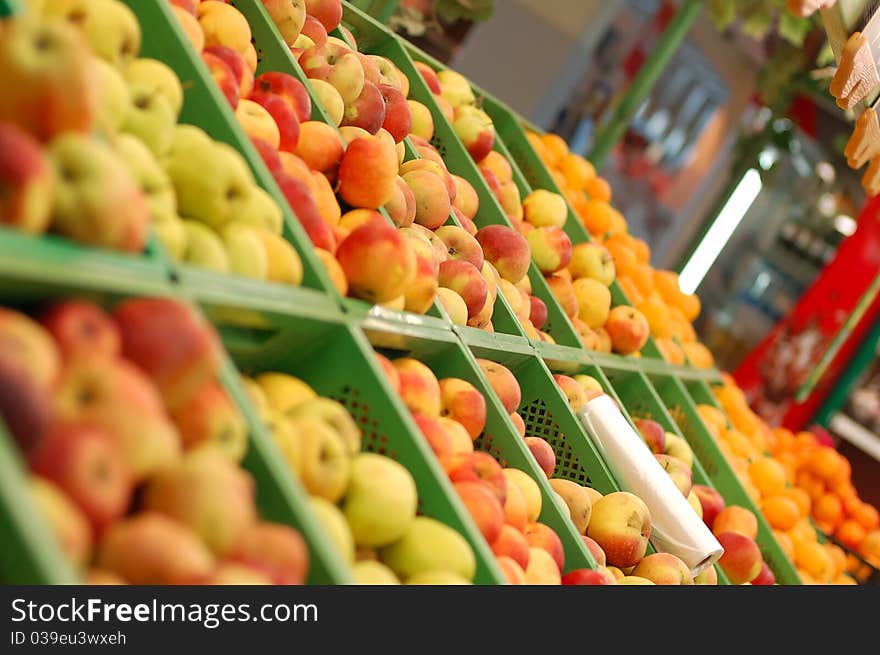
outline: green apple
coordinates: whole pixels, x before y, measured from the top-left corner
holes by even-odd
[[[299,480],[302,470],[302,446],[299,432],[285,415],[267,404],[261,415],[290,472]],[[248,391],[254,391],[258,390],[262,393],[259,385],[252,381],[253,385]]]
[[[350,482],[342,504],[344,513],[358,546],[379,547],[388,545],[402,537],[415,517],[418,500],[417,489],[413,477],[405,467],[386,456],[366,452],[357,454],[353,459]]]
[[[178,125],[175,130],[174,138],[169,152],[163,163],[174,185],[180,214],[197,219],[218,230],[237,217],[250,204],[254,186],[252,176],[244,163],[233,155],[235,151],[214,141],[202,130],[193,126]]]
[[[184,218],[183,222],[186,235],[186,246],[183,256],[183,261],[188,264],[225,273],[229,271],[229,260],[222,240],[211,228],[196,220]]]
[[[141,45],[141,30],[136,15],[126,4],[117,0],[51,0],[44,4],[42,14],[47,17],[57,16],[65,19],[80,29],[91,48],[96,54],[118,68],[122,69],[139,54]]]
[[[149,210],[147,202],[135,178],[129,171],[122,158],[108,144],[80,133],[66,131],[49,143],[48,152],[54,168],[57,185],[51,225],[57,232],[81,242],[93,245],[138,252],[143,251],[149,226]]]
[[[302,464],[301,481],[310,495],[322,497],[333,503],[338,502],[343,497],[348,486],[351,472],[351,459],[343,439],[329,424],[313,416],[301,416],[291,420],[294,426],[300,433]]]
[[[183,89],[177,74],[164,62],[150,58],[136,58],[128,64],[124,72],[125,81],[130,84],[137,83],[152,87],[167,99],[174,115],[175,120],[179,117],[183,102]]]
[[[380,550],[380,559],[400,577],[406,580],[416,575],[432,571],[443,571],[455,574],[467,580],[473,580],[476,570],[476,560],[470,545],[459,533],[435,519],[425,516],[418,516],[411,523],[401,538]]]
[[[317,397],[303,402],[287,412],[288,416],[295,418],[301,416],[313,416],[326,422],[339,433],[346,445],[350,455],[354,455],[360,452],[361,446],[361,431],[345,407],[338,402],[329,398]]]
[[[352,566],[352,572],[355,583],[361,585],[399,585],[400,581],[391,569],[380,562],[373,560],[363,560],[355,562]]]
[[[96,122],[97,126],[106,134],[113,135],[119,132],[127,114],[131,101],[130,93],[127,85],[119,70],[103,59],[93,55],[94,65],[100,76],[100,97]]]
[[[130,82],[128,86],[131,100],[121,127],[122,131],[136,136],[143,141],[156,157],[160,158],[165,156],[171,148],[175,132],[176,116],[168,100],[157,87],[143,82]]]
[[[317,396],[316,392],[305,382],[289,374],[277,372],[265,372],[256,376],[255,381],[262,392],[268,406],[282,413],[286,414],[299,404]]]
[[[351,565],[355,560],[355,544],[353,536],[345,517],[337,506],[324,498],[313,496],[309,498],[309,503],[313,512],[345,563]]]
[[[259,186],[254,186],[248,198],[247,204],[241,210],[235,218],[235,223],[246,224],[268,230],[277,235],[281,235],[283,228],[283,217],[281,209],[270,194]]]
[[[249,277],[260,279],[266,279],[268,267],[267,254],[261,238],[253,227],[233,221],[222,228],[221,235],[228,258],[230,272]]]
[[[159,163],[153,154],[141,140],[130,134],[122,133],[116,138],[115,143],[117,151],[138,183],[146,198],[154,221],[159,217],[167,217],[171,215],[176,215],[177,205],[174,189],[169,176]]]
[[[692,470],[694,457],[693,452],[687,441],[675,434],[666,431],[664,454],[677,458],[683,461]]]
[[[186,252],[187,236],[183,221],[176,213],[166,214],[162,212],[152,216],[152,230],[170,258],[176,262],[182,261]]]

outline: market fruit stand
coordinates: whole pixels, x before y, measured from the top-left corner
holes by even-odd
[[[547,306],[546,332],[553,341],[526,335],[505,295],[498,293],[493,314],[494,332],[453,323],[439,300],[423,315],[377,306],[339,292],[278,185],[166,2],[125,0],[138,19],[144,37],[140,55],[165,62],[183,82],[184,96],[179,122],[198,126],[214,139],[230,145],[244,157],[256,182],[282,210],[282,237],[294,247],[302,263],[302,285],[286,285],[215,272],[176,261],[153,234],[141,255],[92,248],[52,235],[31,237],[6,228],[0,230],[0,279],[4,305],[25,308],[57,298],[84,297],[109,310],[123,298],[152,296],[176,298],[193,304],[218,332],[224,351],[218,379],[247,422],[248,450],[241,464],[256,482],[256,501],[260,517],[297,528],[309,549],[308,584],[348,584],[353,576],[297,478],[282,463],[283,459],[242,380],[270,370],[300,377],[320,395],[344,404],[362,431],[362,449],[387,456],[405,466],[417,485],[419,514],[433,518],[460,534],[473,550],[476,562],[475,584],[502,584],[506,580],[487,542],[422,435],[414,417],[380,366],[377,353],[393,360],[409,357],[428,366],[437,378],[465,379],[486,398],[486,424],[473,449],[490,454],[503,466],[522,469],[534,480],[542,498],[540,521],[556,531],[565,553],[565,570],[595,568],[597,563],[562,507],[479,362],[497,362],[514,373],[522,393],[518,409],[528,433],[545,439],[556,453],[556,475],[606,494],[620,489],[553,376],[587,375],[597,380],[630,420],[648,417],[687,441],[694,453],[694,482],[717,489],[728,503],[752,510],[758,521],[757,543],[778,584],[800,584],[799,576],[758,507],[718,445],[698,406],[708,405],[724,411],[712,390],[725,382],[719,370],[665,362],[652,337],[637,357],[588,351],[534,262],[527,271],[532,294]],[[512,223],[414,65],[416,61],[441,71],[444,66],[345,2],[341,30],[332,32],[340,39],[355,38],[359,52],[387,57],[408,77],[410,96],[429,108],[435,125],[432,142],[451,172],[469,181],[481,201],[476,226]],[[0,577],[11,583],[68,583],[75,578],[39,516],[22,493],[27,470],[5,429],[0,440],[0,533],[3,537]],[[500,101],[472,87],[496,128],[495,150],[508,160],[521,198],[538,189],[561,192],[525,133],[537,130]],[[260,71],[279,71],[295,76],[309,88],[308,79],[259,0],[231,1],[249,23]],[[573,245],[592,240],[569,203],[564,228]],[[332,123],[312,91],[312,119]],[[629,304],[617,282],[610,285],[613,305]],[[404,139],[405,161],[420,157],[410,138]],[[8,0],[0,4],[9,13],[16,7]],[[448,224],[462,226],[454,212]],[[718,566],[719,584],[728,579]]]

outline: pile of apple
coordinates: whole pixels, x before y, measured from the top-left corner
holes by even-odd
[[[676,272],[653,267],[650,262],[650,248],[643,240],[629,234],[626,219],[612,204],[612,190],[606,180],[597,174],[591,163],[578,154],[570,151],[567,144],[560,136],[550,133],[538,134],[527,130],[527,138],[542,161],[548,168],[555,182],[593,240],[594,257],[613,261],[612,273],[632,306],[631,314],[636,317],[642,331],[647,327],[665,360],[681,366],[687,362],[697,367],[710,368],[714,362],[711,352],[697,338],[692,325],[700,313],[700,300],[695,294],[685,294],[680,287]],[[600,328],[593,326],[599,337],[598,348],[593,338],[587,335],[586,344],[588,348],[604,351],[607,347]],[[566,297],[573,295],[565,282],[556,281]]]
[[[27,462],[31,496],[77,576],[88,583],[143,584],[303,584],[308,570],[309,553],[299,532],[291,527],[261,520],[255,504],[255,480],[239,465],[247,449],[247,426],[217,380],[221,351],[216,332],[190,306],[164,297],[121,300],[110,312],[88,301],[71,299],[50,304],[34,318],[13,309],[0,308],[0,414]]]
[[[98,34],[88,30],[95,26],[87,15],[79,31],[60,18],[41,17],[29,9],[23,16],[4,19],[0,25],[0,86],[3,90],[0,121],[0,222],[31,234],[53,232],[85,244],[130,252],[141,252],[146,244],[155,201],[144,189],[140,158],[152,161],[147,135],[151,112],[134,102],[145,87],[145,73],[137,67],[124,82],[119,72],[132,61],[139,45],[140,33],[129,9],[111,0],[105,0],[100,9],[115,29]],[[100,137],[99,132],[127,135],[116,144]]]
[[[344,563],[351,568],[354,581],[359,584],[471,584],[476,570],[476,560],[469,544],[454,530],[431,517],[417,516],[418,496],[415,480],[406,468],[389,457],[361,450],[361,431],[344,406],[332,399],[320,396],[303,380],[281,372],[264,372],[243,380],[258,412],[265,422],[292,475],[299,480],[309,495],[309,504]]]
[[[84,243],[136,252],[142,251],[151,228],[172,260],[299,286],[303,273],[298,253],[281,237],[282,215],[272,198],[257,185],[241,154],[226,144],[214,141],[198,127],[176,124],[183,102],[182,84],[170,67],[155,59],[138,57],[142,35],[135,14],[119,0],[98,0],[84,8],[78,3],[32,3],[22,18],[9,21],[6,55],[0,55],[0,73],[5,87],[19,89],[15,102],[4,103],[2,120],[12,120],[42,140],[51,139],[42,150],[11,126],[2,126],[8,145],[3,154],[16,155],[11,167],[11,211],[3,213],[14,224],[28,223],[30,232],[48,228]],[[11,57],[16,46],[39,61],[40,67],[24,68]],[[45,39],[53,48],[42,48],[37,59],[38,40]],[[52,112],[34,112],[27,107],[51,106]]]

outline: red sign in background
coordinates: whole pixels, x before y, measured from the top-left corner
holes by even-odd
[[[796,402],[795,395],[852,312],[880,270],[880,196],[869,200],[858,217],[856,231],[841,243],[835,255],[789,313],[740,364],[732,375],[744,391],[753,409],[773,426],[781,425],[793,430],[806,429],[847,362],[851,357],[880,311],[880,301],[875,300],[844,343],[819,382],[804,402]]]

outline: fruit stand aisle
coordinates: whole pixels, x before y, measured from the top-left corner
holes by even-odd
[[[3,422],[0,487],[1,579],[12,582],[366,584],[756,584],[846,581],[830,545],[811,539],[802,502],[790,522],[776,497],[794,488],[795,476],[771,477],[769,431],[743,409],[692,328],[700,300],[680,291],[675,273],[652,268],[647,244],[629,235],[606,183],[557,136],[539,133],[506,107],[345,2],[176,1],[94,0],[84,18],[74,3],[26,3],[2,28],[0,88],[17,90],[0,101],[0,168],[14,192],[3,196],[0,236],[0,412]],[[609,395],[726,551],[719,563],[694,577],[681,560],[650,543],[650,509],[616,480],[577,415],[593,397]],[[40,40],[40,66],[25,68],[15,55]],[[620,518],[633,508],[644,517],[642,529],[626,534]],[[26,111],[35,101],[59,108],[47,116]],[[140,548],[155,548],[150,567],[138,565]],[[96,489],[96,468],[112,471]],[[622,531],[633,549],[616,548]]]

